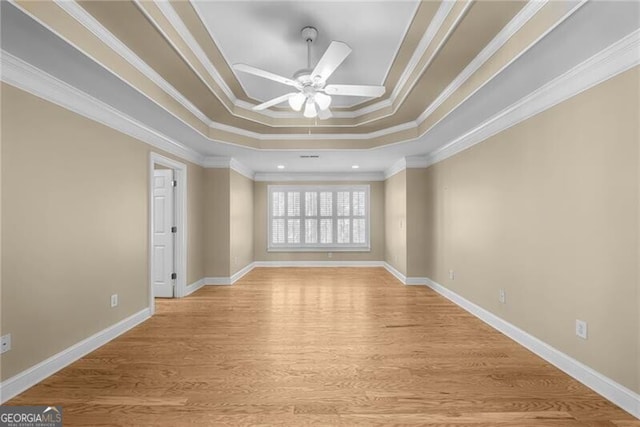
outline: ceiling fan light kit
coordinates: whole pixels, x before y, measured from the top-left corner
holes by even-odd
[[[302,38],[307,44],[307,67],[296,72],[291,79],[254,67],[244,64],[234,64],[234,69],[284,84],[296,88],[299,92],[291,92],[260,104],[253,107],[253,110],[259,111],[287,101],[290,107],[295,111],[302,111],[304,106],[303,116],[309,118],[318,118],[322,120],[332,117],[330,107],[332,100],[331,95],[344,96],[355,96],[371,98],[383,96],[385,90],[384,86],[331,84],[327,85],[327,80],[351,52],[351,48],[344,42],[332,41],[320,60],[312,70],[311,65],[311,45],[317,37],[318,31],[313,27],[304,27],[301,31]]]

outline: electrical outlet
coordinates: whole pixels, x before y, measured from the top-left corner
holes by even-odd
[[[587,322],[580,320],[576,319],[575,330],[576,336],[586,340],[588,337],[588,327]]]
[[[500,289],[499,292],[499,302],[503,304],[506,304],[506,293],[505,289]]]
[[[1,337],[0,338],[0,354],[4,353],[10,350],[11,350],[11,334],[7,334]]]
[[[455,280],[455,274],[454,270],[449,270],[449,279],[451,280]]]
[[[111,301],[110,299],[111,308],[113,308],[117,306],[118,304],[118,294],[114,294],[112,295],[111,296]]]

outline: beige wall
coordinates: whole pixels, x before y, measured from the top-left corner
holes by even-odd
[[[638,102],[640,73],[636,67],[426,170],[429,248],[426,253],[427,276],[627,387],[640,392],[639,342],[640,338],[638,262],[639,258],[639,157]],[[575,319],[588,321],[589,340],[576,338]],[[507,305],[498,303],[499,288],[507,290]],[[448,280],[448,269],[456,271],[455,280]]]
[[[384,260],[403,275],[407,275],[407,171],[404,170],[388,178],[384,183],[385,202],[384,200],[385,222],[384,230],[385,240]]]
[[[187,172],[187,285],[191,284],[205,277],[205,210],[204,206],[205,200],[205,169],[199,166],[188,163]],[[178,159],[178,161],[185,162],[182,160]]]
[[[204,269],[206,277],[230,277],[230,271],[230,190],[231,172],[229,168],[205,169],[205,194],[204,198],[205,222],[205,264]]]
[[[148,306],[148,151],[145,145],[52,104],[5,85],[2,102],[2,217],[3,297],[2,301],[3,333],[12,333],[12,350],[2,355],[3,380]],[[110,309],[109,295],[119,293],[119,307]]]
[[[1,242],[2,238],[2,150],[2,141],[3,137],[2,132],[2,104],[0,101],[0,242]],[[4,331],[2,321],[3,317],[2,302],[2,258],[2,244],[0,243],[0,334]],[[1,355],[0,357],[0,381],[4,378]],[[0,83],[0,100],[2,99],[2,92],[4,89]],[[0,396],[0,400],[2,400],[2,396]]]
[[[253,215],[254,209],[253,205],[254,201],[254,182],[250,179],[232,170],[230,173],[230,262],[231,260],[230,270],[232,275],[253,262],[253,228],[254,222]]]
[[[147,307],[149,299],[148,254],[148,188],[149,146],[109,128],[7,85],[2,85],[2,266],[2,334],[12,333],[12,350],[1,356],[2,380],[6,379],[109,326]],[[192,279],[202,270],[202,245],[190,236],[203,233],[198,220],[199,203],[197,187],[202,185],[202,168],[189,164],[188,222],[189,236],[188,272]],[[110,296],[119,293],[119,307],[110,308]]]
[[[380,261],[384,259],[384,182],[255,182],[254,187],[254,257],[256,261]],[[269,185],[364,185],[370,185],[370,235],[371,250],[367,252],[333,252],[330,259],[327,252],[267,252],[267,226],[268,218],[267,214],[268,198],[267,190]]]
[[[406,217],[407,271],[407,277],[425,277],[427,273],[427,266],[425,260],[425,255],[429,249],[427,239],[427,216],[429,207],[427,202],[426,191],[427,187],[426,182],[427,172],[426,168],[411,168],[406,170],[406,200],[407,206]]]

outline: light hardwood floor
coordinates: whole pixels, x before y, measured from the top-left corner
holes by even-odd
[[[84,425],[176,426],[183,425],[363,425],[608,426],[640,426],[639,421],[424,286],[403,286],[382,268],[306,268],[272,269],[255,269],[234,286],[208,286],[182,300],[158,300],[156,316],[12,400],[9,405],[54,404],[63,405],[65,426]]]

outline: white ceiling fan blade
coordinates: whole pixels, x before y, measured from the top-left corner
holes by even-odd
[[[318,112],[318,117],[319,119],[324,120],[328,119],[332,117],[332,114],[329,108],[322,110],[321,108]]]
[[[299,83],[291,79],[260,69],[244,64],[234,64],[233,67],[235,70],[258,76],[264,78],[278,82],[284,84],[298,88],[300,87]]]
[[[324,88],[324,92],[330,95],[356,96],[367,97],[377,97],[382,96],[385,92],[385,86],[357,85],[352,85],[332,84],[328,85]]]
[[[299,93],[295,92],[292,92],[270,100],[258,105],[253,107],[253,110],[259,111],[281,103],[286,101],[290,98],[297,95]]]
[[[322,57],[314,69],[311,75],[314,78],[318,77],[320,81],[326,81],[329,77],[346,58],[350,54],[352,50],[347,44],[342,42],[332,41]]]

